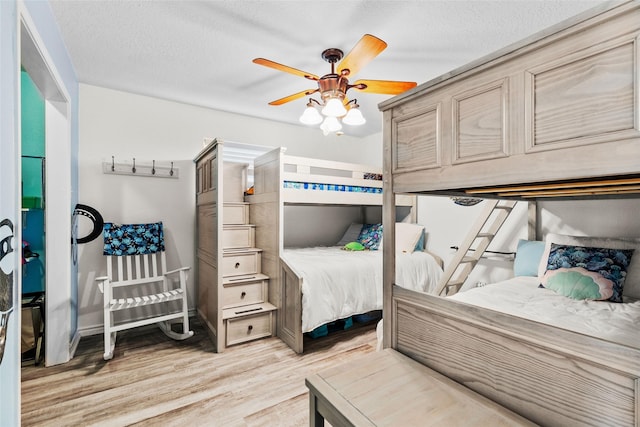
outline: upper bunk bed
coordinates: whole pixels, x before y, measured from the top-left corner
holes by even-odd
[[[533,201],[566,199],[639,197],[640,186],[640,1],[609,2],[428,82],[380,104],[384,117],[384,171],[385,175],[383,225],[393,221],[393,194],[404,193]],[[394,285],[395,257],[393,245],[384,245],[384,343],[541,425],[640,425],[640,346],[636,335],[616,341],[591,334],[580,328],[563,327],[434,295],[415,292]],[[393,228],[385,228],[384,240],[393,242]]]
[[[347,205],[382,206],[382,167],[295,156],[285,154],[286,148],[277,148],[253,160],[255,182],[254,195],[250,198],[253,203],[277,200],[285,205]],[[411,196],[397,196],[397,206],[413,206],[415,197]]]
[[[424,193],[466,196],[529,199],[548,197],[639,194],[640,190],[640,156],[639,23],[637,2],[605,4],[421,85],[380,104],[385,117],[384,137],[391,152],[384,169],[393,174],[393,190],[397,193]]]

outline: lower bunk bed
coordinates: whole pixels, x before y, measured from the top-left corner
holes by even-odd
[[[640,348],[590,335],[440,297],[417,293],[395,286],[393,302],[393,347],[399,351],[509,409],[541,425],[639,426],[640,367]]]
[[[395,286],[393,308],[394,348],[401,352],[509,409],[541,425],[638,426],[640,383],[640,349],[623,344],[510,315],[426,294],[419,294]]]
[[[365,314],[382,309],[383,300],[382,277],[383,262],[381,250],[348,251],[341,246],[293,249],[285,249],[281,258],[281,276],[284,308],[280,315],[284,317],[280,336],[295,352],[302,353],[304,349],[304,334],[312,332],[325,325],[341,319],[348,319],[352,316]],[[438,258],[424,251],[417,250],[409,253],[398,253],[397,258],[397,282],[407,288],[422,292],[429,292],[436,288],[443,269]]]
[[[440,297],[412,292],[394,285],[392,311],[393,320],[392,347],[540,425],[640,426],[640,283],[640,257],[625,259],[623,254],[640,253],[640,239],[605,239],[556,235],[549,233],[545,241],[538,268],[530,274],[460,292],[452,296]],[[593,285],[592,276],[607,277],[610,273],[623,278],[619,294],[603,292],[602,300],[593,300],[593,295],[580,297],[581,292]],[[560,289],[548,278],[561,276],[572,279],[569,287]],[[575,281],[575,271],[579,271],[583,279]]]

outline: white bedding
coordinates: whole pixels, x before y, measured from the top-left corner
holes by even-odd
[[[322,325],[332,321],[382,308],[382,271],[383,267],[382,251],[346,251],[337,246],[294,249],[285,249],[282,257],[292,269],[303,278],[302,289],[302,332],[309,332]],[[427,253],[417,251],[411,254],[396,254],[396,283],[406,288],[423,292],[428,292],[436,287],[442,271],[433,257]]]
[[[613,303],[601,301],[585,301],[571,299],[548,289],[539,288],[539,279],[535,277],[516,277],[512,279],[460,292],[448,298],[521,317],[626,345],[640,348],[640,301],[624,303]]]

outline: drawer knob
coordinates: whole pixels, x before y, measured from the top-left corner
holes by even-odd
[[[252,325],[248,325],[248,330],[247,332],[248,334],[251,333],[251,332],[253,328],[253,327]]]
[[[235,265],[235,267],[237,270],[240,266],[240,264],[238,261]]]
[[[241,299],[242,299],[246,296],[246,292],[244,291],[242,292],[241,293]]]

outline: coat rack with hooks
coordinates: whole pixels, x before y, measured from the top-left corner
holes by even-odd
[[[158,166],[155,160],[151,160],[151,164],[146,163],[142,164],[138,163],[134,157],[131,163],[124,163],[116,162],[114,156],[111,157],[111,162],[103,162],[103,173],[108,174],[112,174],[138,176],[152,177],[169,178],[179,179],[179,169],[175,167],[173,161],[169,162],[171,166]]]

